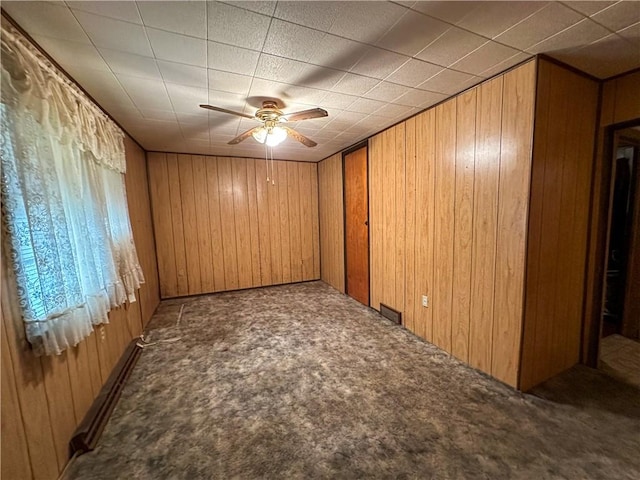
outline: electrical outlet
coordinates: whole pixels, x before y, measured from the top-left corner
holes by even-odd
[[[423,295],[422,298],[422,306],[426,308],[428,308],[428,297],[427,295]]]

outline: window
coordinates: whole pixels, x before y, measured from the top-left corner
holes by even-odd
[[[95,325],[108,322],[108,310],[127,301],[135,301],[135,291],[143,280],[131,232],[123,175],[125,170],[123,133],[69,81],[63,77],[16,31],[2,19],[2,83],[0,106],[2,134],[0,138],[2,211],[6,257],[15,275],[18,301],[23,315],[27,336],[37,354],[58,354],[88,336]]]

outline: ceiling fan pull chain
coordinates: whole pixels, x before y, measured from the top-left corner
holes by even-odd
[[[272,185],[275,185],[274,165],[273,152],[273,147],[270,147],[271,153],[271,170],[272,174],[271,177],[272,181]]]
[[[268,148],[266,144],[265,142],[265,153],[266,171],[266,180],[268,184],[270,180],[269,175],[269,169],[268,152]]]

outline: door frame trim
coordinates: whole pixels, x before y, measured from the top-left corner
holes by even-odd
[[[366,139],[342,151],[342,180],[343,206],[343,224],[344,272],[344,278],[345,294],[349,296],[348,289],[347,256],[347,227],[346,189],[345,160],[346,156],[363,148],[366,148],[366,169],[367,201],[367,219],[368,241],[367,245],[368,249],[367,261],[368,265],[367,271],[368,275],[367,282],[367,289],[368,293],[366,306],[371,307],[371,240],[370,217],[370,189],[369,166],[369,140]]]

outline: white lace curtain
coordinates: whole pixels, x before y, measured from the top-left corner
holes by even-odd
[[[144,280],[133,241],[124,186],[125,158],[122,131],[46,60],[24,37],[2,17],[2,81],[0,97],[1,130],[0,147],[2,170],[2,220],[7,258],[14,272],[27,337],[37,354],[59,354],[67,348],[75,345],[91,333],[94,325],[108,322],[107,314],[112,307],[135,301],[135,291]]]

